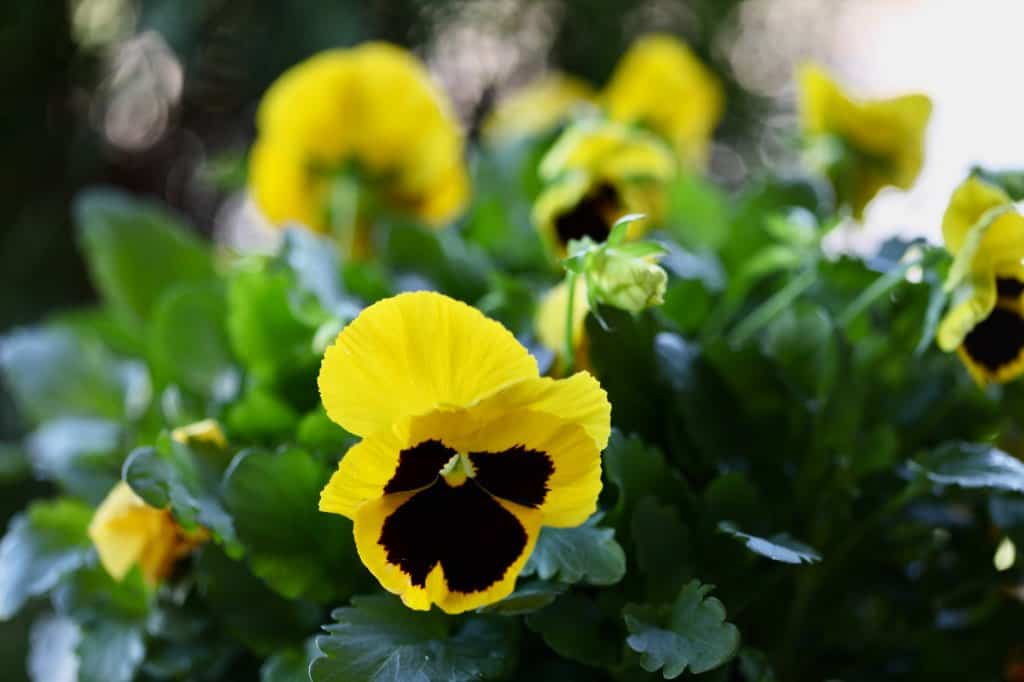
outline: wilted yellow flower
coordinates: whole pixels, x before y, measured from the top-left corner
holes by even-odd
[[[810,162],[828,175],[840,200],[850,206],[856,219],[860,219],[867,204],[886,185],[908,190],[914,184],[923,164],[925,130],[931,113],[931,101],[925,95],[915,94],[889,99],[859,100],[849,97],[818,65],[808,64],[801,67],[798,74],[800,118]]]
[[[539,377],[536,362],[504,327],[467,305],[433,292],[416,292],[385,299],[367,308],[341,332],[324,356],[318,383],[328,417],[363,440],[348,451],[321,494],[320,509],[352,518],[358,555],[384,588],[400,596],[409,608],[424,610],[435,604],[448,613],[458,613],[497,601],[510,594],[543,526],[569,527],[579,525],[594,512],[601,485],[601,453],[610,435],[610,405],[599,383],[584,371],[562,381]]]
[[[534,320],[535,333],[540,344],[554,353],[556,359],[553,374],[560,375],[564,372],[565,359],[562,357],[565,351],[568,293],[568,284],[563,280],[543,295],[539,302]],[[573,311],[574,362],[577,368],[590,369],[589,356],[589,343],[586,335],[585,322],[590,309],[587,294],[586,281],[582,276],[575,279],[575,289]]]
[[[937,339],[939,346],[946,352],[956,349],[978,383],[1010,381],[1024,372],[1024,218],[1016,210],[1010,198],[1003,190],[976,177],[970,177],[954,192],[943,219],[943,234],[947,250],[954,255],[954,262],[944,287],[953,294],[951,306],[939,325]]]
[[[463,137],[449,104],[422,65],[412,55],[398,47],[383,43],[368,43],[355,48],[331,50],[317,55],[287,71],[272,85],[263,98],[257,116],[258,136],[250,156],[250,185],[257,203],[275,225],[295,221],[321,233],[331,230],[330,208],[339,175],[355,174],[363,190],[393,210],[414,216],[433,224],[442,224],[457,215],[468,198],[468,178],[463,156]]]
[[[533,219],[551,253],[559,257],[564,255],[569,241],[589,237],[598,243],[605,240],[615,222],[628,213],[643,213],[656,222],[664,212],[667,186],[676,173],[675,158],[655,135],[621,124],[589,120],[578,123],[567,129],[543,158],[539,169],[546,186],[534,204]],[[637,220],[630,225],[628,238],[637,238],[647,229],[648,220]]]
[[[513,92],[507,97],[500,101],[484,123],[483,132],[486,138],[497,141],[545,133],[568,121],[576,111],[589,109],[596,99],[596,93],[590,85],[581,79],[555,71]]]
[[[88,529],[89,536],[96,548],[101,563],[109,574],[118,581],[123,580],[133,566],[138,564],[143,576],[149,584],[154,585],[169,575],[176,561],[186,556],[196,547],[210,538],[206,530],[185,531],[174,519],[170,511],[149,506],[124,482],[118,482],[97,509]]]
[[[653,34],[639,38],[620,60],[603,94],[603,101],[612,119],[647,126],[670,141],[681,158],[690,164],[701,165],[706,159],[709,142],[724,109],[724,93],[718,80],[701,62],[686,45],[671,35]]]

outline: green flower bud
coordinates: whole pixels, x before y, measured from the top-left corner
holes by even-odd
[[[634,313],[663,303],[667,284],[667,274],[650,256],[642,257],[633,256],[613,250],[609,250],[593,260],[593,266],[589,273],[594,296],[597,301]]]

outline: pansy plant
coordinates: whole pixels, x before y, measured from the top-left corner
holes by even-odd
[[[601,454],[610,434],[610,405],[600,384],[585,371],[563,380],[540,377],[535,360],[502,325],[469,306],[434,292],[401,293],[370,306],[342,331],[325,353],[318,381],[327,416],[363,440],[349,450],[321,494],[320,509],[352,518],[358,555],[384,588],[400,596],[408,607],[424,611],[434,604],[452,614],[493,603],[510,594],[543,526],[570,527],[583,523],[594,511],[601,486]]]

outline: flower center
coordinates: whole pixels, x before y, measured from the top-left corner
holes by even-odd
[[[447,462],[439,472],[449,486],[456,487],[463,485],[470,478],[475,477],[476,473],[475,467],[467,454],[463,453],[455,453]]]

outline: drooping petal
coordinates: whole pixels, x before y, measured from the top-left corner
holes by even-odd
[[[355,534],[357,549],[363,562],[387,590],[399,595],[410,608],[424,610],[435,604],[448,613],[458,613],[500,600],[512,592],[517,577],[534,546],[540,527],[541,512],[496,499],[470,480],[453,488],[441,479],[420,491],[391,494],[363,505],[355,517]]]
[[[322,400],[329,417],[352,433],[365,436],[390,427],[404,417],[423,414],[435,409],[467,407],[517,381],[538,376],[536,362],[508,330],[470,306],[434,292],[415,292],[386,299],[367,308],[340,333],[334,344],[326,350],[318,380]]]
[[[971,273],[957,285],[952,294],[952,302],[949,309],[940,322],[937,332],[937,341],[940,348],[948,353],[959,347],[971,330],[991,314],[997,303],[996,277],[990,272],[981,271]]]

